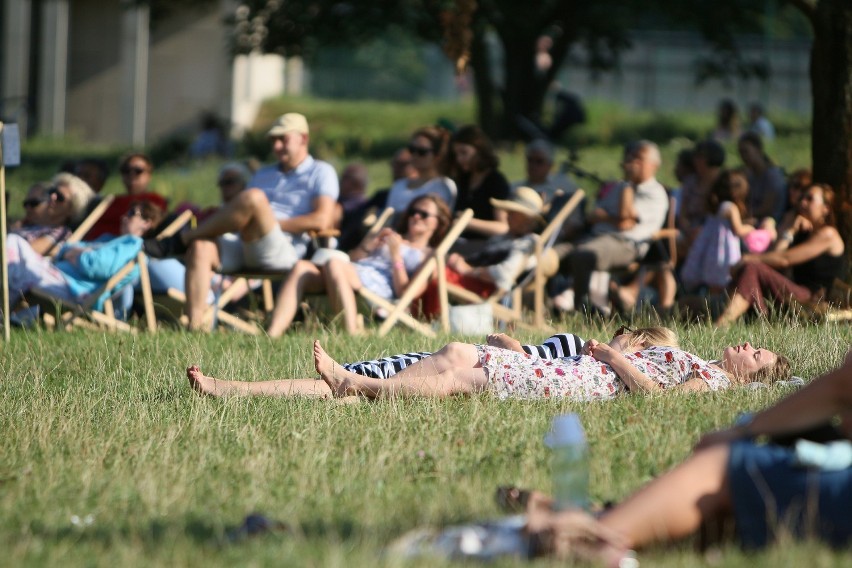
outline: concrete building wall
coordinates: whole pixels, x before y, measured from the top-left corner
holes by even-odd
[[[227,38],[223,11],[215,10],[198,11],[190,10],[172,14],[168,20],[156,22],[147,34],[147,13],[116,2],[103,2],[99,0],[71,0],[66,119],[66,132],[77,134],[85,141],[142,145],[178,132],[194,132],[202,112],[209,111],[227,119],[231,111],[231,62],[227,50]]]
[[[123,70],[121,65],[122,9],[118,2],[100,2],[96,0],[76,0],[71,3],[70,18],[68,72],[66,116],[66,132],[76,135],[87,141],[110,142],[131,142],[123,130],[124,125],[121,119],[123,94]]]
[[[153,28],[151,32],[148,77],[147,131],[149,140],[154,140],[177,131],[197,131],[200,115],[205,111],[212,112],[221,117],[231,117],[231,59],[228,52],[227,37],[223,19],[225,15],[222,11],[208,10],[203,12],[187,12],[175,16]]]

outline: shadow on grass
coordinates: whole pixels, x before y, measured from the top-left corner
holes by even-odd
[[[95,522],[89,526],[76,526],[72,524],[60,527],[50,527],[37,522],[32,523],[28,532],[33,536],[53,542],[94,543],[107,546],[127,541],[142,542],[146,547],[174,541],[176,537],[184,537],[198,545],[218,548],[237,544],[258,538],[293,538],[311,540],[329,537],[346,541],[370,531],[360,527],[351,519],[341,519],[330,521],[322,519],[310,519],[298,525],[293,525],[273,519],[257,513],[246,516],[238,525],[225,525],[213,522],[208,518],[192,516],[183,521],[153,520],[148,525],[138,526],[127,523],[106,525]]]

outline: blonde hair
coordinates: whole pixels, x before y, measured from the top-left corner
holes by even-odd
[[[631,348],[645,349],[654,346],[679,348],[679,340],[675,332],[668,328],[660,326],[651,326],[653,327],[639,328],[627,333],[630,337],[630,342]]]
[[[75,225],[84,219],[89,202],[94,198],[95,194],[88,184],[80,178],[69,173],[58,173],[52,180],[52,184],[57,186],[62,185],[68,187],[71,192],[72,216],[70,220],[71,224]]]

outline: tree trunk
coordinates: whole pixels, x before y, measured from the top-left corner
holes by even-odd
[[[538,34],[527,38],[516,34],[501,34],[504,51],[504,64],[505,86],[503,97],[503,106],[501,135],[506,138],[515,139],[521,137],[522,131],[519,127],[519,121],[525,119],[537,124],[541,123],[542,108],[547,85],[546,75],[538,72],[535,65],[535,44]]]
[[[471,65],[473,72],[474,88],[477,105],[477,116],[479,126],[493,139],[498,133],[498,129],[495,105],[497,95],[493,79],[488,50],[483,31],[481,28],[475,29],[471,43]]]
[[[814,180],[832,185],[837,191],[836,211],[839,229],[846,244],[847,255],[852,259],[852,4],[847,0],[820,0],[812,16],[814,36],[811,58],[811,83],[813,103],[812,136],[812,153]]]

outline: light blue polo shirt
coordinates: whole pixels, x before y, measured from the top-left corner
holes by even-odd
[[[264,191],[278,220],[288,219],[308,214],[314,210],[313,200],[320,196],[330,197],[333,201],[337,201],[339,193],[339,184],[337,175],[333,167],[324,161],[316,160],[310,154],[294,169],[283,173],[277,165],[266,166],[258,170],[250,181],[249,186],[259,188]]]

